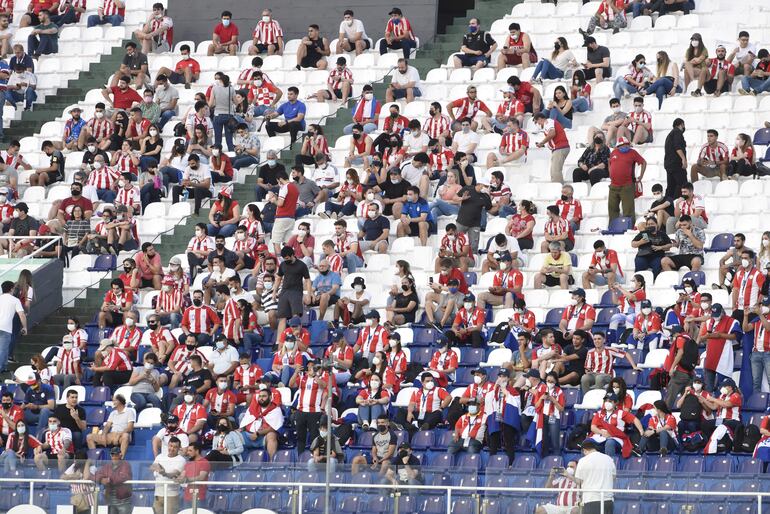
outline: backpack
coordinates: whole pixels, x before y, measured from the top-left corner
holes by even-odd
[[[686,421],[700,421],[702,409],[700,403],[694,394],[686,394],[681,406],[681,420]]]
[[[683,348],[683,355],[678,364],[691,373],[693,371],[699,362],[698,344],[690,337],[685,337],[685,342]]]
[[[756,425],[750,424],[744,427],[740,426],[735,432],[733,443],[733,452],[749,453],[753,453],[757,444],[761,438],[761,434],[759,429]]]
[[[582,442],[584,441],[590,432],[590,425],[586,424],[576,424],[570,433],[568,438],[566,442],[566,448],[569,450],[580,450]]]
[[[494,343],[502,345],[505,341],[508,335],[511,331],[510,325],[506,322],[501,322],[496,326],[491,335],[489,339],[488,343]]]

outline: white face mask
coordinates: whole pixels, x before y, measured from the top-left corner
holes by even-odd
[[[429,381],[429,382],[423,384],[423,387],[427,390],[431,390],[435,387],[435,383],[433,381]]]
[[[573,476],[575,472],[575,469],[572,467],[568,467],[565,469],[565,473],[570,476]]]
[[[643,111],[643,106],[634,106],[635,112],[640,113]]]
[[[218,149],[212,149],[211,151],[213,156],[215,156],[215,157],[220,155],[220,150]]]
[[[770,307],[766,306],[762,306],[761,308],[761,312],[762,314],[766,314],[770,313]]]
[[[102,119],[104,116],[104,112],[102,111],[96,111],[95,114],[94,114],[97,119]]]
[[[691,40],[691,45],[693,48],[697,48],[699,45],[699,41],[695,40]]]
[[[689,286],[686,286],[684,289],[687,294],[692,294],[693,290],[693,288]]]
[[[693,389],[697,392],[701,391],[703,386],[703,384],[701,383],[694,383],[693,385]]]
[[[620,388],[613,388],[613,390],[614,394],[619,395],[620,393]]]
[[[269,23],[271,20],[270,16],[262,16],[262,21],[266,23]]]
[[[762,246],[768,248],[766,247],[770,247],[770,240],[766,239],[763,239],[762,242]]]
[[[158,131],[153,129],[154,130],[150,130],[149,133],[150,136],[156,136],[158,135]]]
[[[478,375],[474,375],[474,377],[473,379],[475,384],[480,385],[482,382],[482,376]]]
[[[727,395],[729,393],[729,389],[726,387],[721,387],[720,389],[720,393],[723,395]]]
[[[22,425],[17,425],[17,432],[20,434],[25,434],[26,430],[26,426]]]
[[[395,349],[399,343],[398,341],[389,341],[389,345],[391,349]]]
[[[149,362],[145,362],[144,364],[144,368],[149,371],[155,368],[153,364]]]
[[[547,382],[547,388],[548,390],[552,390],[555,386],[555,383],[549,382]]]
[[[195,235],[198,237],[202,237],[204,235],[203,230],[199,229],[196,229],[195,231]]]
[[[368,212],[367,210],[367,214],[370,219],[373,219],[377,217],[377,211],[373,210],[369,210]]]
[[[478,412],[478,406],[476,405],[470,405],[468,408],[468,413],[472,415],[476,415]]]
[[[368,319],[366,319],[365,322],[366,326],[369,327],[373,326],[374,322],[374,320],[370,318]]]
[[[225,390],[227,387],[227,382],[218,382],[217,385],[219,390]]]
[[[134,326],[135,321],[134,320],[133,318],[127,317],[125,320],[125,322],[126,326],[130,327]]]
[[[370,386],[372,390],[376,390],[379,389],[380,385],[380,382],[378,381],[371,381],[370,384]]]
[[[99,161],[94,161],[93,164],[93,168],[96,170],[98,170],[102,168],[103,166],[103,162]]]
[[[121,188],[125,187],[126,183],[126,181],[124,180],[119,180],[118,182],[118,186]]]
[[[68,343],[63,343],[63,349],[66,351],[70,351],[72,348],[72,343],[70,342],[66,342]]]
[[[662,198],[662,194],[660,193],[653,193],[653,198],[657,200],[661,199]]]
[[[573,297],[572,299],[571,297],[569,301],[570,305],[574,305],[573,306],[578,304],[578,299]]]
[[[373,93],[365,93],[364,95],[364,99],[368,101],[372,100],[373,98]]]
[[[642,308],[641,311],[645,316],[650,314],[652,310],[651,308]]]
[[[532,383],[530,379],[528,378],[526,379],[525,380],[525,385],[527,388],[531,388],[532,387]]]
[[[19,211],[14,211],[12,215],[13,218],[19,218],[20,216],[20,215]]]
[[[463,305],[466,310],[468,311],[472,309],[473,307],[473,303],[469,302],[465,302]]]
[[[246,239],[246,234],[241,232],[242,233],[236,233],[236,235],[235,236],[238,241],[242,241]]]
[[[96,146],[94,145],[89,145],[87,148],[89,152],[93,154],[94,153],[96,152]]]
[[[705,311],[710,309],[710,304],[706,302],[701,302],[700,305],[701,309]]]
[[[49,431],[53,432],[57,430],[59,426],[58,423],[49,423],[48,426]]]
[[[377,356],[375,356],[372,360],[372,364],[376,366],[379,366],[381,362],[381,358]]]
[[[285,345],[286,350],[290,351],[294,349],[295,343],[296,342],[290,341],[289,342],[285,342],[284,347]]]
[[[76,326],[74,323],[68,323],[67,325],[67,329],[71,332],[76,330],[77,327]]]
[[[186,394],[185,393],[184,398],[185,403],[190,404],[193,402],[194,398],[194,396],[190,394]]]
[[[744,268],[749,268],[751,264],[751,261],[748,259],[743,259],[742,258],[741,263]]]
[[[617,107],[612,107],[612,109],[613,113],[617,113],[621,112],[621,108],[619,106]]]
[[[355,285],[357,286],[354,286],[354,291],[359,293],[363,291],[363,286],[359,285]]]
[[[595,252],[596,259],[600,259],[604,256],[604,252],[599,251]]]
[[[610,411],[614,409],[614,403],[610,401],[605,401],[604,404],[604,409],[608,411]]]
[[[500,269],[502,270],[506,270],[508,267],[508,263],[506,262],[500,262]]]

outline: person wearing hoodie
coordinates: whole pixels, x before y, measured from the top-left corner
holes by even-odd
[[[620,216],[620,206],[622,201],[622,215],[635,219],[634,202],[637,182],[641,184],[647,165],[645,159],[635,150],[631,146],[627,138],[618,136],[616,147],[610,154],[609,165],[610,182],[608,198],[608,213],[610,222]],[[640,171],[638,178],[635,172],[635,167],[638,163]]]

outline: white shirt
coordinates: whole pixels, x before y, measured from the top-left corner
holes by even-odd
[[[171,437],[175,437],[180,440],[180,445],[181,449],[187,448],[189,445],[189,439],[186,433],[181,433],[173,436],[166,433],[166,428],[162,428],[154,435],[161,440],[161,450],[159,455],[163,454],[167,454],[168,450],[168,443]]]
[[[358,32],[362,33],[362,39],[364,40],[368,39],[365,31],[364,26],[362,21],[358,19],[353,19],[351,26],[345,21],[343,20],[340,25],[338,33],[344,33],[347,38],[351,40]]]
[[[231,295],[231,298],[236,302],[237,302],[242,299],[246,301],[246,302],[250,304],[254,303],[255,299],[253,294],[245,290],[242,290],[240,294],[235,295]]]
[[[7,85],[9,90],[15,91],[22,94],[26,92],[28,86],[36,86],[37,82],[36,77],[33,73],[28,71],[23,71],[25,72],[19,73],[13,72],[9,78]],[[28,85],[24,86],[17,90],[15,87],[19,83],[23,83]]]
[[[9,293],[0,294],[0,331],[10,333],[13,331],[13,320],[16,313],[24,313],[24,310],[19,299]]]
[[[227,280],[231,277],[235,276],[236,274],[235,270],[231,268],[225,268],[223,273],[215,269],[209,276],[210,281],[218,282],[222,282]]]
[[[401,172],[403,179],[410,183],[413,186],[418,186],[421,178],[424,172],[428,170],[427,166],[423,166],[423,167],[419,169],[414,166],[412,162],[409,162],[402,167]]]
[[[741,48],[740,45],[735,46],[737,50],[734,62],[740,61],[750,53],[756,56],[758,52],[756,44],[749,42],[745,48]]]
[[[453,139],[457,144],[457,149],[459,152],[470,153],[474,153],[468,150],[474,144],[478,145],[480,138],[479,134],[473,131],[469,131],[467,134],[461,131],[459,131],[454,134]]]
[[[199,163],[199,167],[194,170],[189,167],[189,165],[185,168],[183,176],[183,180],[189,180],[200,183],[209,180],[209,190],[213,192],[213,183],[209,166],[203,163]]]
[[[364,312],[368,312],[371,301],[371,295],[368,290],[364,290],[359,297],[356,292],[352,291],[344,295],[343,297],[349,300],[362,301],[369,300],[370,303],[363,307]],[[354,304],[348,302],[347,308],[350,313],[354,312],[355,308]]]
[[[229,369],[233,362],[239,362],[239,352],[232,346],[228,345],[223,351],[215,350],[210,354],[209,363],[213,365],[213,371],[218,375],[225,373]]]
[[[612,458],[598,451],[594,451],[581,458],[578,462],[574,477],[581,481],[581,488],[584,490],[596,489],[605,490],[613,489],[616,472],[616,466]],[[601,495],[597,492],[582,492],[582,499],[584,503],[601,501]],[[606,501],[613,499],[613,493],[605,492],[602,498]]]
[[[332,184],[340,182],[339,173],[338,169],[334,166],[327,163],[326,168],[315,168],[313,171],[312,180],[320,187],[327,187]]]
[[[414,87],[421,88],[421,84],[420,80],[419,73],[416,68],[411,66],[407,66],[407,70],[404,74],[400,73],[398,69],[394,70],[391,74],[392,78],[392,82],[397,83],[395,84],[403,85],[411,82],[415,83]]]
[[[155,458],[154,463],[160,465],[165,470],[166,474],[170,474],[174,472],[178,472],[182,475],[185,466],[186,460],[183,456],[178,454],[176,457],[169,457],[165,452],[160,454]],[[167,488],[167,496],[178,496],[179,492],[179,486],[175,484],[170,484]],[[155,497],[162,497],[164,494],[164,485],[156,485],[155,492]],[[166,481],[170,481],[170,479],[155,472],[153,472],[155,479],[160,482]]]
[[[513,255],[514,253],[518,254],[521,253],[520,248],[518,241],[515,237],[510,236],[506,236],[507,244],[501,246],[497,244],[493,238],[490,243],[489,248],[489,252],[497,252],[499,253],[507,251]]]
[[[406,149],[407,153],[415,153],[423,151],[423,147],[427,146],[430,140],[428,136],[425,132],[421,130],[419,136],[414,136],[411,132],[405,133],[403,140],[403,147]]]
[[[107,422],[112,422],[110,433],[119,433],[127,430],[129,423],[135,423],[136,419],[136,414],[133,408],[125,407],[122,413],[114,410],[109,414]]]

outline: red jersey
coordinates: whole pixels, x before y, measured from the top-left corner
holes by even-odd
[[[638,303],[646,299],[646,294],[645,290],[641,288],[637,290],[632,292],[633,298],[629,299],[624,295],[619,296],[618,301],[620,313],[629,314],[636,311],[637,302]]]
[[[238,382],[242,388],[252,388],[256,389],[258,387],[258,383],[264,374],[262,368],[256,364],[250,364],[245,367],[241,364],[235,369],[233,378],[234,382]]]
[[[499,145],[499,149],[501,153],[510,155],[522,149],[525,149],[524,155],[526,156],[529,145],[529,138],[527,133],[522,130],[516,131],[518,132],[504,134]]]
[[[419,389],[415,389],[411,396],[410,403],[416,404],[417,408],[415,413],[418,420],[422,420],[426,414],[441,410],[441,405],[444,400],[450,396],[446,389],[439,387],[434,387],[431,391],[427,391],[421,388]]]
[[[498,107],[496,114],[510,118],[513,118],[519,115],[523,115],[525,110],[525,105],[520,101],[514,97],[510,100],[506,100],[501,103]]]
[[[129,290],[125,290],[120,296],[117,296],[111,288],[105,295],[104,302],[108,304],[113,304],[123,309],[130,305],[134,303],[134,296],[133,292]]]
[[[274,100],[279,90],[271,83],[263,80],[262,86],[256,86],[252,84],[248,86],[248,100],[255,105],[270,105]]]
[[[765,280],[765,275],[760,272],[757,268],[753,266],[749,269],[745,269],[741,265],[736,272],[732,283],[733,291],[737,291],[737,300],[734,304],[732,308],[744,310],[759,303],[761,290]]]
[[[453,235],[455,236],[444,235],[441,240],[440,249],[455,254],[463,254],[463,248],[469,244],[465,233],[460,232]]]
[[[128,111],[134,103],[142,103],[142,98],[135,89],[129,87],[124,91],[116,86],[114,86],[109,89],[113,95],[113,106],[117,109]]]
[[[737,392],[733,392],[732,394],[726,395],[720,395],[719,399],[723,401],[729,401],[732,405],[732,407],[723,407],[719,409],[717,417],[727,420],[741,420],[740,415],[740,411],[742,404],[742,396]]]
[[[194,236],[188,243],[187,248],[187,252],[204,252],[208,253],[215,250],[215,239],[210,236],[206,236],[200,237]]]
[[[620,349],[604,347],[600,350],[596,348],[588,349],[585,362],[585,369],[586,373],[613,374],[614,359],[618,357],[625,357],[626,353]]]
[[[640,313],[636,317],[634,323],[634,329],[646,334],[660,332],[662,323],[659,315],[655,312],[651,312],[647,317]]]
[[[253,33],[253,38],[257,44],[268,45],[276,45],[279,38],[283,38],[283,33],[279,23],[273,19],[267,22],[261,20],[257,23]]]
[[[24,413],[22,409],[19,405],[12,405],[9,411],[3,413],[10,418],[13,423],[11,424],[7,424],[4,417],[0,416],[0,432],[2,435],[7,437],[10,433],[14,432],[17,422],[22,420],[24,416]]]
[[[612,264],[616,264],[616,272],[620,277],[624,276],[619,260],[617,252],[611,249],[607,249],[604,254],[598,255],[595,251],[592,257],[590,266],[602,271],[608,271],[612,270]]]
[[[521,289],[523,286],[523,274],[518,270],[513,269],[509,270],[498,270],[493,277],[493,287],[502,287],[509,290]]]
[[[299,378],[297,385],[298,393],[296,406],[298,411],[310,413],[322,412],[322,401],[325,396],[325,387],[317,378],[311,377],[304,373]]]
[[[710,75],[714,79],[718,73],[724,70],[729,77],[735,74],[735,68],[733,64],[725,60],[721,61],[716,57],[709,60],[708,66]]]
[[[341,87],[341,81],[346,80],[353,84],[353,76],[351,71],[346,67],[340,71],[335,66],[329,73],[327,80],[327,85],[333,90],[339,90]]]
[[[453,162],[454,154],[449,148],[445,148],[438,153],[434,153],[432,152],[428,153],[429,162],[428,163],[431,170],[440,172],[448,169]]]
[[[279,193],[278,197],[284,200],[283,204],[276,207],[276,218],[294,218],[296,214],[297,203],[299,196],[299,191],[296,185],[291,183],[288,183],[280,187]]]
[[[120,172],[115,168],[108,166],[104,166],[98,170],[94,169],[89,175],[87,181],[87,185],[93,186],[97,189],[115,189],[117,182],[121,177]]]
[[[227,412],[230,405],[234,406],[237,404],[236,395],[230,390],[219,391],[218,387],[213,387],[205,394],[205,400],[209,402],[209,411],[215,411],[221,415]]]
[[[193,404],[181,403],[173,410],[173,414],[179,418],[179,428],[183,430],[185,433],[189,434],[199,420],[207,418],[207,413],[202,404],[196,403]]]
[[[375,327],[364,327],[359,333],[355,346],[359,348],[364,357],[368,357],[385,348],[385,341],[387,337],[387,333],[382,325],[378,325]]]
[[[171,291],[161,291],[156,299],[156,307],[162,312],[181,312],[181,308],[183,304],[183,299],[182,290],[173,287]]]
[[[193,75],[200,73],[200,66],[197,60],[190,57],[186,59],[182,59],[177,62],[175,66],[175,72],[182,74],[188,67]]]
[[[423,129],[431,139],[438,139],[440,135],[449,131],[451,122],[449,117],[440,113],[437,117],[428,117],[423,124]]]
[[[142,332],[135,326],[129,327],[125,325],[119,325],[112,333],[110,339],[114,341],[116,346],[122,349],[135,351],[137,350],[142,337]]]
[[[765,330],[760,320],[758,319],[753,322],[754,339],[753,350],[755,352],[770,352],[770,330]]]
[[[79,372],[81,368],[81,351],[80,347],[73,344],[72,349],[66,351],[63,347],[58,350],[57,358],[61,367],[61,374],[75,374]]]
[[[676,355],[680,349],[683,349],[684,345],[690,338],[680,334],[672,341],[669,349],[669,353],[665,361],[663,366],[666,371],[670,372]],[[694,371],[686,369],[678,364],[676,370],[691,376]]]
[[[415,38],[411,25],[408,19],[402,16],[398,24],[394,23],[393,19],[389,20],[386,25],[385,34],[389,34],[399,38],[406,35],[408,39],[414,40]]]
[[[559,122],[551,119],[547,119],[543,128],[543,132],[547,133],[554,129],[556,136],[547,142],[547,145],[552,151],[560,149],[569,148],[570,144],[563,127]]]
[[[108,356],[104,359],[103,363],[110,371],[133,371],[133,365],[130,358],[125,350],[113,347],[112,347]]]
[[[561,217],[567,220],[574,219],[579,223],[583,219],[582,205],[579,200],[573,199],[570,201],[565,201],[560,199],[556,201],[556,205],[560,212]]]
[[[455,433],[458,434],[461,440],[466,440],[473,439],[479,441],[483,441],[485,430],[485,425],[483,415],[478,412],[476,415],[464,414],[458,420],[455,425]]]
[[[570,241],[575,242],[574,234],[570,225],[566,219],[561,217],[556,219],[550,219],[545,223],[544,230],[544,234],[552,236],[558,236],[566,233]]]
[[[461,120],[466,118],[473,119],[479,111],[489,112],[489,109],[484,102],[478,99],[472,100],[467,97],[465,98],[457,99],[447,105],[447,109],[452,112],[456,109],[458,109],[454,119]]]
[[[448,274],[439,273],[438,284],[445,287],[451,279],[457,279],[459,284],[458,291],[463,294],[468,294],[468,288],[466,280],[464,275],[459,268],[451,268]]]
[[[753,148],[747,148],[743,149],[744,157],[749,164],[753,164],[754,160],[754,152]],[[737,148],[733,148],[731,152],[731,157],[735,159],[737,159]]]
[[[164,341],[176,344],[176,340],[171,332],[167,327],[161,327],[157,330],[148,330],[146,333],[150,343],[154,351],[158,351],[159,343]]]
[[[713,147],[708,144],[704,144],[701,149],[697,160],[714,163],[728,161],[729,151],[726,145],[721,142],[717,142],[715,146]]]

